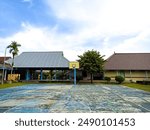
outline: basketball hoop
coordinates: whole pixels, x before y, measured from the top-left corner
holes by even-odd
[[[76,68],[76,65],[74,64],[71,65],[73,66],[71,67]]]

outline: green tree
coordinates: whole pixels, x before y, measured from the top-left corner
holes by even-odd
[[[93,74],[98,73],[99,73],[103,72],[103,68],[105,60],[103,59],[104,55],[102,57],[101,55],[98,51],[92,50],[90,51],[89,49],[88,51],[83,53],[83,55],[79,55],[78,58],[79,56],[79,60],[78,60],[80,64],[80,68],[84,69],[82,70],[88,73],[90,73],[91,77],[91,83],[93,83]]]
[[[21,46],[21,44],[19,44],[15,41],[12,41],[10,45],[9,44],[7,48],[9,48],[9,53],[11,53],[13,58],[12,63],[12,67],[11,74],[12,74],[14,63],[14,58],[17,54],[18,56],[19,49],[17,48]]]

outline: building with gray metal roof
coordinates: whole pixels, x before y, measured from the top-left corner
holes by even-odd
[[[14,68],[47,68],[51,69],[55,68],[59,69],[64,68],[69,68],[69,60],[68,60],[63,56],[63,52],[59,51],[61,52],[24,52],[19,55],[20,56],[15,57],[14,62]],[[8,61],[11,65],[12,62],[12,59]]]
[[[23,79],[30,80],[34,78],[32,77],[37,77],[33,79],[37,79],[39,77],[33,75],[37,75],[37,72],[40,76],[41,81],[43,79],[42,74],[43,76],[43,71],[54,71],[56,72],[58,70],[69,70],[69,60],[67,60],[64,56],[62,51],[53,51],[51,52],[24,52],[14,58],[14,66],[13,66],[15,73],[17,73],[21,74],[21,79]],[[11,59],[7,61],[7,63],[12,64],[12,59]]]

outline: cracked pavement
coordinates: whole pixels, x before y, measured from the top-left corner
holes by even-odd
[[[133,113],[150,112],[150,92],[147,92],[140,90],[129,88],[125,86],[117,85],[78,85],[74,86],[72,85],[68,85],[40,84],[33,84],[31,85],[27,85],[23,86],[4,89],[0,89],[0,112],[3,113],[59,113]]]

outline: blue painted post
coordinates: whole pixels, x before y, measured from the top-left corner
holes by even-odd
[[[26,73],[26,80],[29,80],[30,78],[29,70],[27,68]]]
[[[74,85],[76,85],[76,68],[74,68]]]
[[[41,80],[43,80],[43,70],[41,68],[40,79]]]

